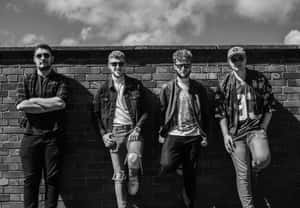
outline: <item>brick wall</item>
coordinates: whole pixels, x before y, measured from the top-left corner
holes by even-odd
[[[67,76],[71,89],[71,99],[67,109],[67,136],[63,142],[64,155],[63,160],[63,173],[61,179],[61,190],[59,207],[74,208],[78,207],[101,208],[115,207],[112,180],[112,169],[109,156],[100,139],[93,121],[92,104],[93,95],[100,83],[106,80],[109,75],[106,65],[106,59],[109,52],[115,49],[121,49],[126,53],[129,64],[126,73],[143,81],[144,85],[149,88],[149,100],[153,114],[145,134],[144,172],[143,183],[140,199],[144,202],[144,207],[174,207],[177,202],[175,192],[179,189],[181,182],[176,176],[164,177],[157,177],[159,165],[159,154],[161,146],[157,142],[156,125],[157,99],[156,95],[161,85],[173,77],[171,58],[173,51],[181,47],[153,46],[143,47],[109,47],[65,48],[59,47],[55,48],[55,67],[57,71]],[[272,162],[263,175],[264,186],[261,187],[272,207],[283,207],[293,203],[298,204],[300,191],[300,148],[300,51],[297,46],[245,46],[248,54],[249,67],[263,72],[271,82],[277,101],[278,111],[274,113],[268,133],[270,137],[270,142],[272,154]],[[14,103],[17,83],[24,73],[31,73],[34,69],[32,62],[32,48],[0,48],[0,208],[21,208],[23,197],[23,176],[19,154],[19,149],[23,131],[18,126],[19,113],[15,109]],[[213,137],[208,148],[201,149],[198,176],[197,206],[210,204],[219,207],[240,207],[235,186],[233,167],[229,157],[224,150],[218,127],[216,124]],[[194,53],[194,64],[192,70],[192,77],[203,82],[211,90],[218,82],[229,70],[226,61],[226,52],[230,46],[187,46]],[[44,190],[42,186],[40,197],[43,208]]]

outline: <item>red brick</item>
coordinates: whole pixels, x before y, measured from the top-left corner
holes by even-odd
[[[148,65],[144,67],[134,67],[134,72],[137,73],[154,73],[156,69],[155,68],[154,66]]]
[[[8,194],[0,194],[0,202],[6,202],[10,200],[10,195]]]
[[[270,72],[284,72],[286,68],[286,66],[284,65],[270,65],[267,67],[267,71]]]
[[[5,172],[3,173],[5,177],[9,178],[7,179],[16,178],[20,178],[24,177],[23,171],[7,171],[9,172]],[[18,192],[4,192],[7,193],[20,193]]]
[[[198,74],[194,73],[191,73],[190,77],[193,79],[197,79],[195,80],[200,79],[207,79],[208,78],[208,74],[206,73],[196,73]]]
[[[156,73],[163,73],[172,72],[172,68],[171,67],[173,66],[167,65],[157,65],[156,68]]]
[[[13,112],[4,112],[3,114],[3,118],[6,119],[15,119],[16,118],[17,119],[21,117],[19,116],[23,115],[19,112],[15,112],[17,111]]]
[[[272,86],[286,86],[287,81],[285,80],[269,80],[269,82],[271,85]]]
[[[300,72],[300,65],[292,65],[288,64],[286,67],[286,71],[289,72]]]
[[[284,87],[284,93],[300,93],[300,87]]]
[[[296,100],[298,101],[285,101],[284,103],[284,107],[299,107],[300,109],[300,100]]]
[[[6,82],[7,81],[7,77],[4,75],[0,75],[0,82]]]
[[[106,80],[107,80],[107,76],[102,74],[87,74],[86,76],[86,80],[89,81]]]
[[[288,86],[299,86],[300,88],[300,79],[290,79],[292,80],[287,80],[288,84]]]
[[[294,94],[288,94],[286,95],[288,100],[290,101],[291,100],[300,100],[300,94],[298,93]]]
[[[8,75],[7,78],[8,81],[11,82],[17,82],[18,80],[18,75]]]
[[[151,76],[153,76],[153,80],[166,80],[166,81],[170,80],[174,78],[174,74],[172,73],[156,73]]]
[[[2,72],[4,74],[23,74],[23,69],[19,68],[4,68]]]
[[[24,204],[23,206],[23,202],[4,202],[6,203],[2,203],[2,207],[0,208],[23,208]]]
[[[2,159],[4,163],[20,163],[21,161],[19,156],[3,156]]]
[[[298,73],[284,73],[283,76],[284,79],[300,79],[300,72]]]
[[[5,186],[9,184],[9,180],[6,178],[0,178],[0,186]]]

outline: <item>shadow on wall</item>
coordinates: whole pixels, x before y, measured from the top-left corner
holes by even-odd
[[[63,145],[63,153],[64,153],[62,166],[61,189],[61,195],[65,208],[80,208],[84,207],[95,208],[108,208],[116,206],[113,183],[111,179],[113,172],[109,153],[103,144],[101,139],[93,112],[93,95],[83,86],[77,81],[71,78],[67,78],[71,91],[69,103],[67,107],[67,124],[66,129],[67,135]],[[158,116],[158,98],[149,90],[147,90],[147,98],[149,105],[145,106],[150,112],[150,118],[147,124],[147,128],[142,132],[145,140],[144,159],[144,177],[143,184],[141,188],[141,196],[150,196],[151,188],[151,180],[155,163],[153,156],[157,154],[154,147],[157,140]],[[146,198],[141,198],[141,201],[149,201],[148,197]]]
[[[102,142],[93,115],[92,103],[93,97],[85,87],[75,80],[67,78],[71,88],[70,103],[67,108],[67,136],[64,142],[63,151],[64,152],[61,183],[61,197],[66,208],[86,207],[93,208],[106,208],[115,207],[115,201],[113,185],[111,178],[113,173],[109,155]],[[278,103],[278,109],[273,115],[268,132],[272,155],[272,161],[261,177],[262,182],[260,189],[272,208],[280,208],[292,203],[297,204],[300,191],[300,163],[295,163],[300,157],[299,151],[300,137],[300,123],[291,112]],[[231,208],[240,207],[239,201],[236,189],[234,168],[229,156],[225,151],[218,123],[214,121],[209,147],[201,149],[199,161],[197,194],[196,207],[202,207]],[[144,174],[141,189],[140,199],[144,208],[159,207],[173,207],[178,204],[174,191],[180,181],[173,176],[157,177],[159,168],[159,161],[161,145],[157,143],[159,123],[159,104],[157,96],[148,89],[147,96],[149,105],[145,106],[150,112],[150,118],[143,133],[145,140],[144,157],[143,162]]]
[[[277,103],[277,111],[273,113],[273,115],[268,132],[270,145],[271,149],[272,159],[270,166],[266,169],[262,178],[263,185],[261,189],[269,202],[272,208],[278,208],[299,204],[300,188],[300,153],[299,149],[300,143],[300,123],[290,111],[285,108],[279,103]]]
[[[78,208],[83,207],[98,208],[102,206],[103,200],[104,198],[113,200],[110,193],[113,191],[106,187],[105,186],[105,181],[111,180],[110,165],[110,160],[102,142],[94,121],[93,112],[93,95],[83,86],[77,81],[68,77],[67,79],[71,92],[69,98],[69,102],[67,106],[66,138],[63,142],[63,154],[61,185],[61,196],[66,208]]]

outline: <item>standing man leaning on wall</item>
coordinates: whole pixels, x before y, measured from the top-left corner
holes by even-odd
[[[64,114],[63,114],[66,104],[68,93],[66,81],[63,76],[55,72],[52,66],[54,59],[52,50],[47,44],[42,44],[35,47],[33,60],[36,66],[36,70],[31,74],[25,76],[23,80],[18,84],[16,106],[17,110],[23,111],[25,115],[22,119],[22,126],[26,128],[22,142],[20,154],[25,177],[24,186],[24,208],[37,208],[38,204],[39,188],[42,172],[43,171],[45,183],[45,208],[56,208],[59,193],[58,188],[60,164],[60,159],[61,153],[59,144],[63,138],[64,134],[63,122]]]
[[[177,169],[179,165],[182,165],[183,173],[184,187],[181,194],[185,207],[191,208],[194,207],[194,203],[196,191],[197,164],[201,144],[206,147],[207,143],[207,136],[211,122],[208,104],[208,99],[206,89],[198,82],[190,78],[192,62],[192,54],[189,50],[183,49],[174,52],[173,56],[174,70],[176,73],[176,78],[163,85],[160,95],[161,113],[161,127],[159,140],[163,144],[161,156],[161,174],[173,172]]]
[[[141,136],[141,131],[143,130],[145,122],[148,116],[147,109],[147,104],[145,101],[145,89],[140,81],[130,77],[125,74],[125,54],[120,51],[112,51],[108,57],[108,67],[111,72],[111,76],[99,89],[95,97],[94,104],[95,113],[98,120],[98,124],[105,146],[109,149],[114,171],[113,177],[118,208],[137,207],[136,201],[130,204],[128,201],[128,196],[134,196],[137,194],[139,187],[139,172],[142,168],[142,159],[143,139]]]
[[[274,98],[269,84],[266,78],[260,73],[254,70],[250,70],[246,68],[246,54],[243,48],[239,47],[234,47],[228,50],[228,63],[232,70],[223,80],[216,94],[216,100],[215,117],[219,119],[224,141],[225,147],[227,151],[231,156],[236,172],[236,182],[241,203],[244,208],[249,208],[260,207],[255,203],[252,183],[256,178],[258,173],[269,164],[271,156],[266,132],[274,109]]]

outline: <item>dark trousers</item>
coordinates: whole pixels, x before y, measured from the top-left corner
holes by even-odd
[[[41,179],[42,173],[43,172],[45,184],[45,208],[56,208],[59,193],[58,189],[59,181],[59,170],[60,154],[58,142],[59,138],[57,135],[49,134],[40,136],[30,135],[24,135],[21,145],[21,150],[20,154],[25,178],[24,183],[24,208],[38,208],[39,187]]]
[[[173,172],[177,169],[180,164],[182,164],[183,172],[184,190],[183,188],[182,196],[185,206],[186,207],[190,208],[194,207],[194,202],[196,190],[197,165],[197,164],[200,147],[200,136],[187,137],[185,136],[173,136],[169,135],[167,138],[165,143],[163,144],[161,156],[161,174],[167,174]]]

